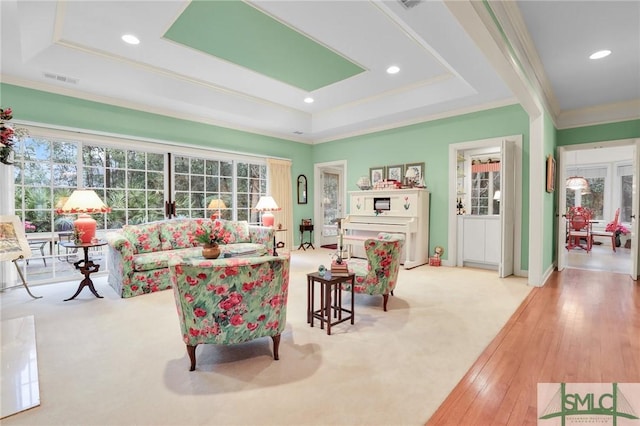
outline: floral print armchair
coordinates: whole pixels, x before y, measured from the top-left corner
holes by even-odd
[[[207,260],[200,258],[183,258],[175,255],[169,262],[170,273],[182,334],[190,360],[190,371],[194,371],[196,364],[196,348],[198,344],[209,343],[226,345],[244,342],[267,336],[272,337],[274,359],[279,360],[278,350],[281,334],[286,324],[286,308],[288,293],[290,259],[288,255],[279,257],[269,256]]]
[[[368,239],[364,243],[368,261],[357,259],[351,259],[347,262],[349,271],[355,273],[355,286],[354,291],[357,293],[363,293],[371,295],[383,294],[383,309],[387,312],[387,304],[390,292],[393,296],[393,291],[396,286],[402,250],[404,243],[404,234],[379,233],[376,239]],[[343,289],[350,290],[351,285],[348,283],[343,284]]]

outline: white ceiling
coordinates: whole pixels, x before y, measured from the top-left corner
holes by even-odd
[[[452,11],[452,5],[439,0],[424,1],[408,10],[397,1],[255,1],[248,3],[363,67],[367,71],[311,93],[162,38],[165,32],[190,2],[166,0],[130,1],[27,1],[1,0],[0,5],[2,32],[2,59],[0,71],[1,81],[96,101],[310,143],[316,143],[427,120],[518,102],[511,89],[499,75],[504,63],[487,59],[486,48],[472,39],[468,22]],[[523,47],[559,128],[627,118],[640,118],[640,2],[582,1],[520,1],[503,3],[521,39],[511,47]],[[596,63],[586,58],[591,52],[608,47],[614,54]],[[142,39],[139,46],[125,45],[119,37],[130,32]],[[400,73],[391,76],[384,71],[392,63],[401,67]],[[64,82],[45,77],[45,73],[65,77],[77,82]],[[478,4],[456,1],[456,7],[478,8]],[[316,100],[312,105],[302,101],[309,94]]]

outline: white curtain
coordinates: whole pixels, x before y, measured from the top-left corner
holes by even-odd
[[[271,159],[267,159],[269,178],[269,195],[271,195],[281,210],[274,213],[276,230],[279,224],[284,231],[276,232],[276,240],[281,241],[285,243],[285,250],[291,250],[293,245],[293,206],[292,191],[291,160]]]
[[[15,215],[14,200],[14,166],[2,164],[0,162],[0,186],[4,190],[0,190],[0,215]],[[0,288],[11,287],[17,283],[17,274],[14,266],[11,261],[0,261]]]

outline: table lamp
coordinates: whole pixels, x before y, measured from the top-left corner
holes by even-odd
[[[262,196],[259,200],[255,208],[258,211],[262,212],[262,225],[272,227],[274,224],[275,219],[273,214],[270,212],[282,210],[278,206],[273,197],[269,196]]]
[[[227,207],[222,199],[212,199],[209,204],[207,208],[210,210],[217,210],[217,215],[215,212],[211,214],[211,220],[214,220],[220,217],[220,209],[226,209]]]
[[[74,222],[74,226],[81,236],[80,238],[82,243],[90,243],[95,236],[97,223],[89,214],[100,213],[106,213],[112,210],[107,207],[93,190],[75,190],[66,202],[61,208],[56,209],[56,213],[69,214],[79,213],[78,217]]]

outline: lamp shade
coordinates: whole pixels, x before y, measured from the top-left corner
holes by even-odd
[[[79,235],[82,243],[90,243],[95,236],[97,222],[88,214],[99,213],[106,213],[112,211],[99,197],[93,190],[75,190],[63,206],[56,209],[56,213],[69,214],[79,213],[79,217],[74,223],[75,229]]]
[[[258,211],[262,212],[262,222],[263,226],[273,226],[275,219],[271,211],[279,211],[280,209],[274,199],[270,196],[262,196],[259,200],[255,208]]]
[[[217,210],[217,212],[211,214],[211,220],[214,220],[218,218],[220,214],[220,209],[226,209],[227,207],[223,200],[219,199],[212,199],[209,204],[207,208],[211,210]]]
[[[208,209],[226,209],[227,207],[222,199],[212,199],[208,206]]]
[[[501,192],[500,190],[496,190],[494,193],[493,199],[499,201],[501,198]]]
[[[417,173],[415,169],[411,167],[409,167],[406,172],[405,175],[406,178],[410,179],[414,179],[417,177]]]
[[[573,177],[569,177],[566,181],[566,187],[573,190],[581,190],[589,188],[589,186],[588,182],[584,177],[572,176]]]

